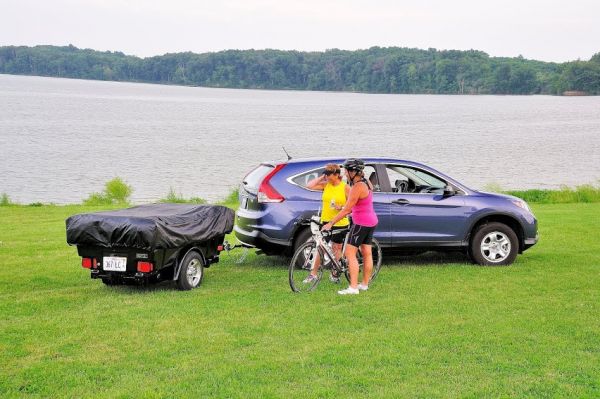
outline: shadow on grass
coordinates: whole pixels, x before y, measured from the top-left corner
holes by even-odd
[[[416,255],[400,255],[392,253],[383,253],[382,266],[390,267],[399,266],[444,266],[448,264],[455,264],[457,263],[477,266],[471,262],[467,255],[457,251],[445,252],[428,251],[421,254]]]
[[[416,255],[400,255],[392,253],[383,253],[382,267],[386,268],[423,266],[424,267],[443,267],[448,265],[463,264],[471,265],[476,267],[465,254],[458,252],[441,252],[430,251]],[[128,295],[141,295],[162,292],[186,292],[178,289],[175,281],[168,280],[157,283],[145,285],[123,285],[107,286],[106,289],[116,293]],[[249,273],[253,272],[249,268],[256,267],[267,267],[281,270],[283,272],[287,271],[290,259],[282,256],[268,256],[260,255],[239,263],[216,265],[219,267],[234,267],[247,268]]]
[[[442,266],[452,264],[466,264],[476,266],[465,254],[457,251],[440,252],[432,251],[428,251],[420,254],[406,255],[400,255],[397,253],[383,252],[382,266],[388,267],[401,266]],[[255,266],[279,268],[287,270],[291,257],[258,255],[256,258],[234,265],[237,266]]]
[[[186,292],[178,290],[177,286],[175,281],[167,280],[156,283],[142,284],[122,284],[107,286],[103,287],[109,291],[114,293],[125,294],[131,294],[135,295],[142,294],[147,294],[159,292],[167,292],[171,291],[176,292]]]

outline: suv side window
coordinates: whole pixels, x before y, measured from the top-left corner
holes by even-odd
[[[381,190],[380,180],[378,175],[374,166],[370,165],[366,165],[364,171],[364,176],[366,180],[370,182],[373,187],[373,191],[376,192],[380,192]]]
[[[324,173],[325,169],[324,167],[318,169],[314,169],[299,175],[293,178],[292,181],[296,184],[304,188],[306,188],[307,184],[312,180],[317,177],[322,175]]]
[[[446,185],[446,182],[429,173],[413,167],[398,165],[386,165],[386,171],[388,175],[391,187],[391,191],[395,193],[442,193]]]
[[[325,169],[323,166],[322,168],[314,169],[301,174],[296,176],[292,180],[292,182],[306,189],[307,184],[313,179],[323,174]],[[374,165],[366,165],[364,171],[364,175],[367,180],[371,182],[374,192],[381,192],[380,181]],[[343,181],[346,181],[345,174],[342,170]]]

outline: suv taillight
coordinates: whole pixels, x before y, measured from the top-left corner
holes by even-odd
[[[259,187],[257,198],[259,203],[275,203],[284,201],[284,197],[276,190],[270,185],[270,179],[286,165],[284,164],[276,165],[274,169],[266,175]]]

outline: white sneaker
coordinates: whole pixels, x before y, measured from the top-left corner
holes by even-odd
[[[358,288],[353,288],[349,286],[349,287],[343,290],[338,291],[338,294],[343,295],[352,295],[359,294],[360,292]]]
[[[362,291],[366,291],[370,288],[369,287],[368,285],[363,285],[361,282],[359,285],[358,283],[358,287],[357,285],[358,290]]]

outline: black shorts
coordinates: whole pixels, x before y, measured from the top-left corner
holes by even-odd
[[[364,244],[367,245],[372,245],[373,234],[376,226],[369,227],[353,224],[350,229],[349,233],[348,244],[357,247]]]
[[[324,238],[326,242],[332,241],[331,242],[339,244],[343,244],[346,234],[342,232],[334,234],[332,234],[325,237]],[[347,230],[349,226],[333,226],[331,230],[332,231]]]

